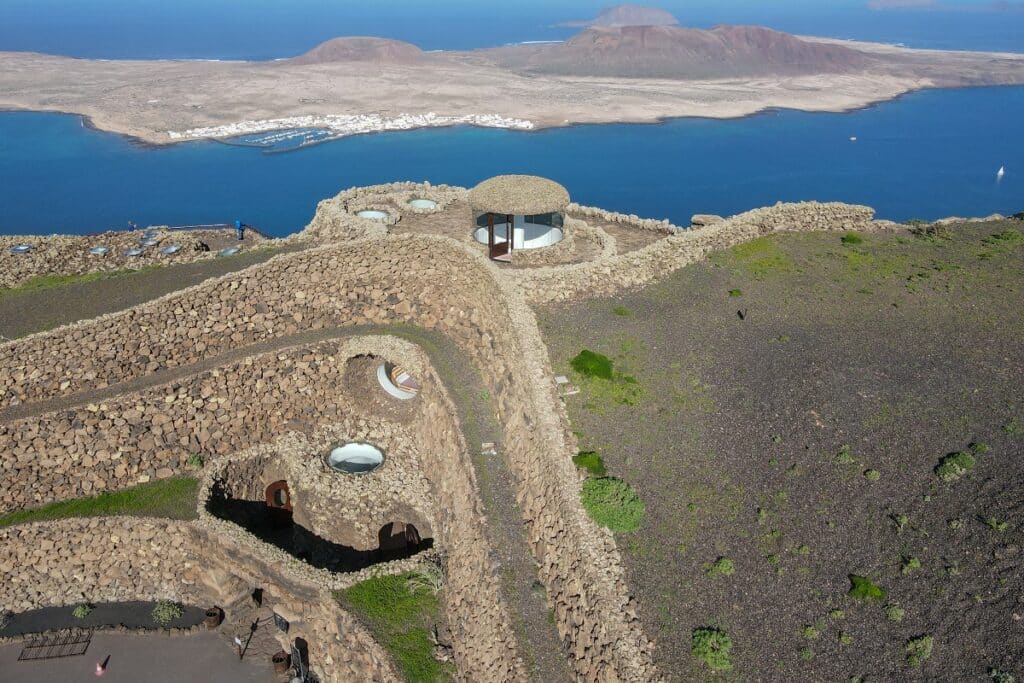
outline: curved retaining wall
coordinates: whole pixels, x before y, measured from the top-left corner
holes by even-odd
[[[254,267],[177,293],[133,310],[17,341],[0,349],[0,380],[8,385],[7,402],[16,386],[22,400],[76,391],[140,376],[164,364],[194,362],[202,355],[315,326],[396,322],[407,322],[443,332],[470,355],[498,403],[505,434],[503,448],[515,477],[530,544],[540,564],[539,572],[578,677],[587,680],[647,680],[657,676],[651,660],[651,647],[632,609],[613,537],[586,517],[579,503],[579,479],[570,459],[576,448],[554,391],[545,349],[531,311],[483,258],[451,239],[405,235],[316,249],[280,257]]]
[[[656,242],[638,250],[619,255],[605,256],[595,261],[565,266],[539,268],[517,273],[515,278],[530,303],[539,304],[610,295],[624,289],[639,287],[689,264],[703,259],[710,252],[726,249],[742,242],[776,232],[843,231],[851,230],[866,231],[882,229],[872,221],[874,210],[868,207],[834,203],[807,202],[756,209],[709,226],[677,231]],[[582,207],[598,217],[640,229],[664,230],[664,222],[646,220]]]

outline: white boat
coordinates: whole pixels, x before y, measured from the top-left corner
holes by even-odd
[[[852,142],[855,142],[859,139],[855,136],[852,136],[848,139]]]
[[[1001,179],[1004,177],[1005,173],[1005,167],[1001,166],[997,172],[997,179]]]

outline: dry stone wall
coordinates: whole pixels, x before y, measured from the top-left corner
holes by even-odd
[[[620,290],[638,287],[664,276],[683,266],[704,259],[708,253],[725,249],[745,241],[776,232],[839,231],[870,231],[882,228],[872,221],[874,212],[868,207],[834,203],[804,202],[757,209],[704,227],[675,232],[660,240],[639,250],[586,263],[529,270],[517,275],[516,280],[530,303],[539,304],[611,295]],[[619,217],[616,221],[643,229],[659,229],[661,222],[641,221],[631,222],[633,217],[610,214]],[[600,217],[608,221],[607,212],[601,212]]]
[[[519,298],[506,295],[488,261],[452,240],[411,235],[321,248],[286,256],[123,313],[17,342],[0,350],[0,374],[19,394],[18,400],[93,387],[139,376],[170,362],[182,363],[234,346],[319,325],[407,322],[443,332],[473,358],[498,403],[505,432],[504,449],[517,480],[519,501],[528,525],[527,538],[540,564],[539,572],[579,677],[586,680],[646,680],[656,677],[647,640],[632,609],[613,538],[588,520],[578,502],[579,481],[569,458],[575,449],[549,380],[551,373],[533,314]]]
[[[39,236],[0,236],[0,289],[16,287],[35,277],[42,275],[72,275],[193,262],[217,257],[216,249],[202,251],[201,245],[223,241],[225,232],[220,230],[173,231],[163,227],[156,227],[154,238],[160,243],[155,247],[146,247],[139,256],[125,256],[126,250],[139,246],[143,231],[111,231],[86,237],[67,235]],[[240,244],[246,249],[268,245],[270,241],[250,229]],[[15,254],[10,252],[10,248],[22,244],[32,245],[31,252]],[[175,244],[181,248],[177,253],[168,255],[159,253],[161,248]],[[88,250],[97,246],[106,246],[111,250],[103,255],[91,255]]]
[[[0,608],[15,612],[49,606],[72,605],[82,601],[102,602],[109,601],[171,599],[202,605],[210,598],[199,583],[199,570],[192,553],[192,542],[188,523],[156,519],[94,518],[31,523],[0,529]]]

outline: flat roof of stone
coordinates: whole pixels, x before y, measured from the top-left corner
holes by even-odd
[[[469,192],[469,204],[475,211],[519,215],[529,215],[563,211],[570,201],[569,194],[563,186],[549,179],[528,175],[502,175],[491,178],[480,183]]]

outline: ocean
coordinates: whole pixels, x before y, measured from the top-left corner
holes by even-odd
[[[912,93],[895,101],[841,115],[775,111],[737,120],[676,119],[659,124],[615,124],[526,132],[459,127],[357,136],[282,155],[204,141],[150,149],[119,136],[88,129],[78,116],[0,111],[0,234],[69,232],[85,233],[137,224],[186,224],[243,220],[277,236],[297,231],[311,219],[317,201],[350,186],[400,180],[424,180],[469,186],[498,173],[535,173],[563,182],[577,202],[686,224],[693,213],[730,214],[779,201],[836,200],[872,205],[881,217],[897,220],[1024,211],[1024,88],[979,88]],[[241,0],[160,2],[156,0],[3,0],[0,4],[0,50],[32,50],[95,58],[268,59],[296,54],[334,35],[379,35],[409,40],[426,49],[460,49],[534,40],[558,40],[574,32],[555,24],[593,15],[603,2],[521,0],[514,15],[497,13],[498,4],[461,0],[425,3],[408,0],[350,3],[315,0]],[[689,25],[758,23],[798,33],[903,43],[910,46],[950,49],[1020,50],[1024,12],[870,11],[860,2],[674,0],[660,4]],[[997,183],[995,170],[1005,164],[1007,176]]]

